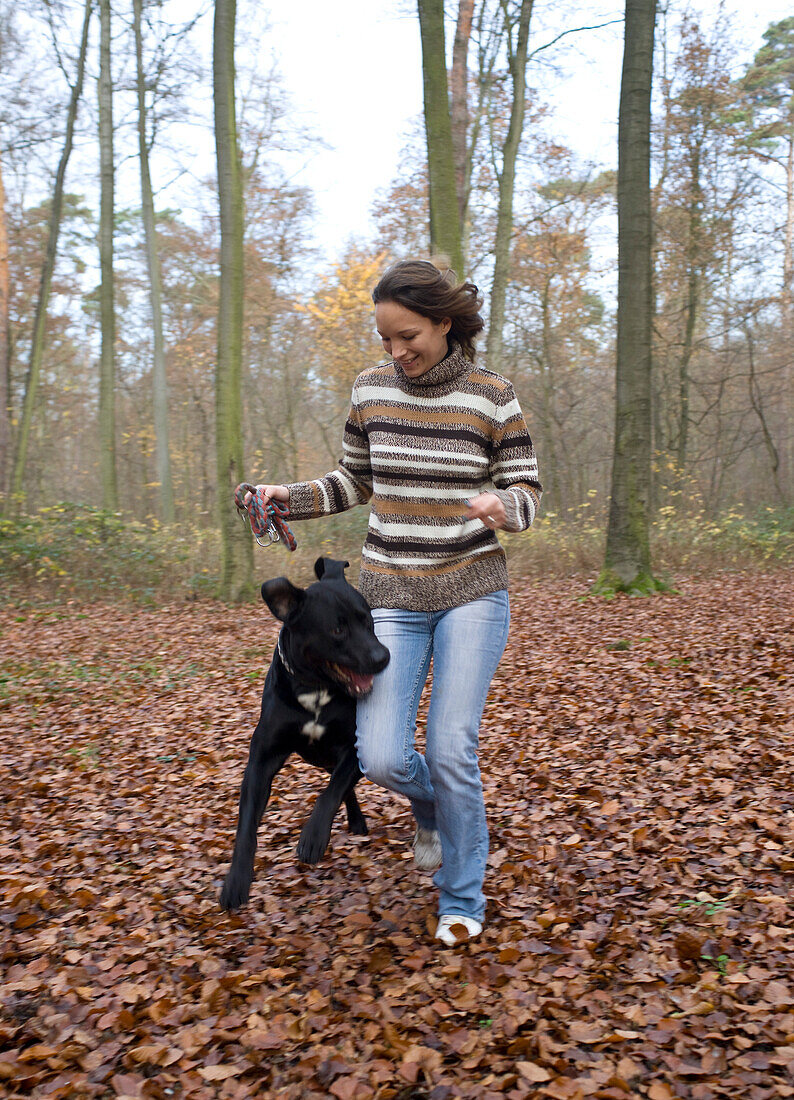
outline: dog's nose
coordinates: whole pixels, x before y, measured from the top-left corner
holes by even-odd
[[[388,649],[382,645],[378,645],[377,649],[373,653],[375,671],[379,672],[386,668],[390,660],[390,653]]]

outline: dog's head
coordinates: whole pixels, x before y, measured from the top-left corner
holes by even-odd
[[[370,608],[363,596],[347,582],[343,572],[349,563],[320,557],[315,564],[316,582],[303,589],[296,587],[284,576],[265,582],[262,586],[262,598],[276,618],[283,622],[288,635],[290,659],[298,673],[332,683],[353,697],[360,697],[371,690],[375,674],[385,668],[389,660],[389,651],[376,639]]]

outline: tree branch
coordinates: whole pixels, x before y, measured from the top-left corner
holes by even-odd
[[[609,26],[623,23],[623,19],[611,20],[601,24],[575,28],[571,28],[562,32],[549,42],[543,45],[538,47],[528,55],[528,61],[532,60],[539,53],[550,48],[563,38],[571,34],[594,30]]]

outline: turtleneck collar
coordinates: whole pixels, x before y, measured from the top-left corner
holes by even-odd
[[[442,389],[453,390],[461,379],[473,369],[473,363],[464,356],[459,344],[452,342],[447,356],[419,377],[409,378],[397,361],[392,361],[400,386],[405,392],[419,394]]]

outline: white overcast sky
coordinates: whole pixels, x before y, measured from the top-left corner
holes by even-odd
[[[318,210],[316,241],[328,260],[334,259],[349,238],[366,236],[371,230],[369,212],[377,190],[386,187],[399,171],[412,172],[413,156],[400,163],[408,129],[422,110],[421,52],[414,0],[271,0],[265,5],[242,5],[238,18],[238,46],[245,43],[247,20],[255,7],[269,12],[270,33],[266,36],[298,120],[323,137],[329,148],[317,151],[297,172],[296,181],[312,187]],[[617,114],[622,45],[621,24],[568,37],[529,66],[528,82],[553,109],[552,132],[584,160],[607,166],[616,164]],[[531,29],[530,51],[571,27],[596,25],[622,19],[623,4],[611,2],[536,0]],[[762,43],[762,34],[769,24],[794,14],[793,0],[745,0],[727,6],[734,14],[737,38],[746,45],[746,62]],[[702,0],[693,6],[710,22],[720,9],[716,0]],[[669,3],[673,20],[684,5]],[[416,149],[416,163],[423,157],[423,149]]]

